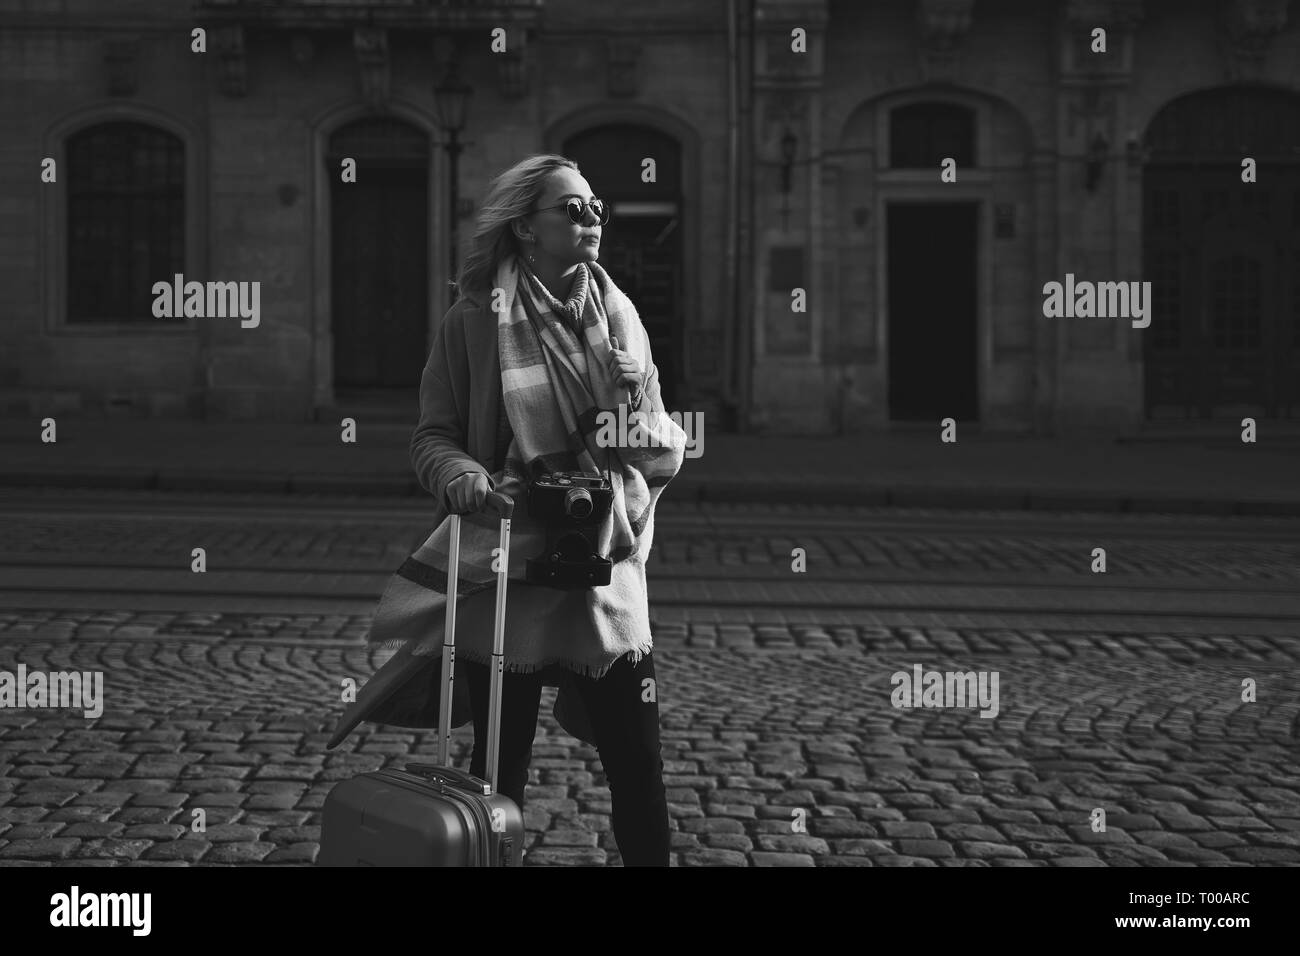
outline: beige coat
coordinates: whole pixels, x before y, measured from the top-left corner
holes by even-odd
[[[502,399],[497,317],[483,297],[469,291],[447,312],[423,373],[421,387],[421,416],[410,443],[411,462],[420,483],[434,498],[430,526],[439,526],[451,510],[445,491],[449,483],[464,472],[483,473],[494,490],[491,473],[503,467],[495,458]],[[410,653],[412,640],[374,675],[345,713],[328,745],[334,747],[362,720],[411,727],[437,727],[439,716],[441,657],[416,657]],[[506,612],[507,660],[511,628],[528,627],[568,628],[591,627],[584,591],[563,591],[512,581],[507,593]],[[592,745],[599,744],[581,698],[571,683],[577,676],[554,664],[540,672],[544,685],[559,687],[553,714],[566,732]],[[457,611],[457,636],[492,633],[495,589],[459,600]],[[451,724],[456,728],[472,720],[465,681],[456,681]],[[652,362],[645,392],[653,408],[663,412],[656,371]]]

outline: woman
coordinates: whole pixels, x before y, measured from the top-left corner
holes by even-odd
[[[625,865],[668,866],[670,841],[644,565],[653,540],[655,501],[681,465],[686,436],[665,412],[647,336],[634,307],[597,262],[607,211],[573,161],[557,155],[534,155],[492,181],[456,284],[460,297],[447,314],[421,377],[421,420],[411,439],[411,459],[422,486],[435,496],[437,529],[393,579],[377,612],[369,640],[402,649],[368,685],[344,720],[343,733],[361,719],[411,726],[436,726],[448,549],[447,514],[462,514],[453,726],[473,720],[475,740],[469,772],[484,776],[488,722],[488,675],[495,604],[497,517],[482,508],[489,489],[514,498],[507,599],[498,789],[523,807],[542,686],[558,686],[555,714],[567,731],[596,746],[610,786],[613,832]],[[524,582],[525,562],[546,550],[546,528],[527,513],[526,485],[544,475],[565,470],[608,475],[614,494],[611,513],[593,539],[598,553],[613,562],[609,585],[564,591]],[[629,430],[643,435],[609,440],[622,403],[637,413]]]

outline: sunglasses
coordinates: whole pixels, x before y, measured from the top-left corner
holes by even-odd
[[[534,211],[547,211],[555,209],[565,209],[571,222],[575,224],[582,224],[586,216],[586,212],[589,206],[599,225],[606,225],[610,218],[610,208],[603,200],[595,199],[585,202],[575,197],[571,197],[565,203],[540,209]]]

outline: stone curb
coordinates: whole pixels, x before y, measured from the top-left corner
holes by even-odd
[[[1059,510],[1124,513],[1167,513],[1229,516],[1300,516],[1300,500],[1232,499],[1143,494],[1133,495],[1063,489],[969,488],[848,484],[832,482],[783,480],[779,481],[711,482],[683,479],[670,483],[671,497],[678,501],[766,504],[785,504],[802,500],[823,504],[881,507],[993,510]],[[287,494],[348,494],[383,497],[418,497],[428,495],[414,478],[374,475],[242,473],[203,473],[121,470],[117,471],[19,472],[0,473],[0,486],[131,490],[194,491]]]

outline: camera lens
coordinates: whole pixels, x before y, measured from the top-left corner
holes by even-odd
[[[567,491],[564,500],[565,515],[578,518],[585,518],[591,515],[594,507],[590,494],[584,489],[575,487]]]

